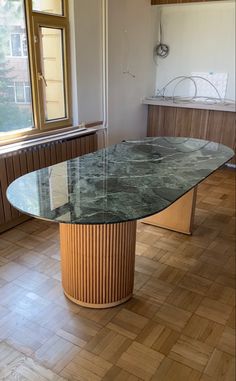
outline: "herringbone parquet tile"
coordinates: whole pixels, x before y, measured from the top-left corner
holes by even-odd
[[[138,223],[134,298],[125,304],[108,310],[90,310],[75,305],[64,297],[61,285],[58,226],[44,221],[31,220],[2,234],[0,238],[0,380],[43,381],[141,381],[234,381],[235,375],[235,170],[221,169],[199,186],[194,233],[192,237]]]

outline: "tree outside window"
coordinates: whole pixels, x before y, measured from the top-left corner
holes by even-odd
[[[71,118],[69,78],[68,17],[67,0],[0,0],[0,141],[9,133],[18,134],[25,130],[29,133],[38,132],[47,129],[71,126]]]
[[[19,0],[17,1],[5,1],[1,0],[0,3],[0,132],[6,132],[28,128],[32,128],[33,122],[31,103],[26,105],[25,104],[21,105],[17,104],[17,99],[21,99],[24,103],[24,89],[22,93],[22,90],[24,82],[30,83],[28,64],[28,55],[27,50],[24,50],[25,56],[26,57],[22,58],[22,34],[26,35],[24,13],[23,2]],[[15,98],[15,88],[18,94]],[[10,48],[11,56],[9,56],[9,44]],[[20,29],[22,33],[18,33]],[[19,63],[19,57],[21,58]]]

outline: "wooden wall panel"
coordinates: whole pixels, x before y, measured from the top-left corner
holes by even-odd
[[[166,113],[164,109],[164,121],[163,134],[164,132],[164,131],[168,131],[168,136],[174,136],[175,132],[175,124],[173,124],[173,120],[177,121],[176,120],[176,112],[177,112],[176,108],[171,107],[169,111],[169,113]],[[161,120],[158,121],[161,122]]]
[[[19,155],[20,166],[21,174],[25,174],[29,172],[27,165],[27,158],[24,152],[21,152]],[[18,178],[18,175],[17,176]]]
[[[93,131],[93,133],[83,136],[75,138],[65,139],[19,150],[9,154],[1,155],[0,158],[0,232],[12,227],[25,220],[30,217],[24,216],[11,206],[8,202],[6,196],[6,191],[9,184],[17,178],[29,172],[73,158],[96,150],[97,148],[97,136]]]
[[[4,224],[4,210],[3,199],[2,192],[1,183],[0,185],[0,225],[3,224]]]
[[[222,131],[224,114],[222,112],[216,111],[210,111],[208,123],[208,127],[206,133],[206,139],[209,140],[219,142],[221,141],[221,133]]]
[[[0,158],[0,173],[1,179],[0,183],[1,189],[2,199],[1,201],[4,214],[2,215],[0,219],[4,221],[4,222],[7,220],[11,220],[11,210],[10,206],[7,201],[5,195],[8,184],[8,181],[6,167],[6,163],[4,159],[2,158]]]
[[[235,114],[234,112],[228,112],[209,110],[203,110],[184,108],[164,106],[149,105],[148,117],[147,136],[169,136],[190,137],[209,140],[227,145],[235,151],[236,147],[236,137]],[[236,163],[236,157],[229,162],[232,163]]]
[[[206,110],[193,109],[192,116],[191,124],[190,135],[191,137],[196,138],[204,139],[206,136],[208,123],[209,117],[209,112],[210,111]]]
[[[175,127],[174,136],[190,136],[192,119],[192,109],[187,109],[177,108],[176,111]]]
[[[234,152],[236,152],[236,120],[235,113],[224,113],[223,119],[222,122],[221,136],[220,141],[224,144],[234,149]],[[236,163],[236,159],[235,157],[235,161]]]

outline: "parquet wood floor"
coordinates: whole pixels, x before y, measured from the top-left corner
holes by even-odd
[[[199,186],[194,234],[187,236],[139,223],[137,238],[135,287],[133,299],[121,306],[105,310],[90,310],[74,305],[63,296],[60,279],[60,262],[57,224],[35,220],[31,220],[2,234],[0,238],[0,380],[41,381],[139,381],[233,381],[235,377],[235,231],[235,171],[224,168],[216,172]]]

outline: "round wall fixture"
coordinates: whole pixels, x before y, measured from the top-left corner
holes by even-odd
[[[159,30],[159,38],[160,36],[159,42],[155,48],[154,51],[155,55],[162,58],[166,58],[169,54],[170,50],[169,46],[167,44],[163,43],[163,34],[162,17],[162,11],[160,11],[160,15]]]
[[[162,58],[166,58],[169,54],[169,50],[170,50],[168,45],[161,43],[160,43],[156,46],[155,51],[156,55]]]

